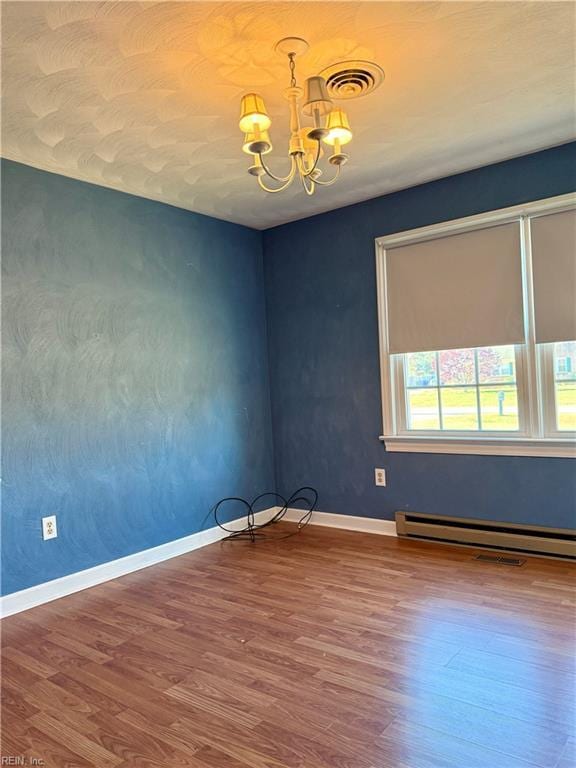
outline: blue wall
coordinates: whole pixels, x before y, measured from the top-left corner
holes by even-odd
[[[305,482],[318,488],[323,511],[391,519],[396,508],[573,527],[576,487],[571,460],[387,453],[378,439],[381,427],[374,245],[377,236],[575,190],[576,186],[576,143],[434,182],[261,233],[9,162],[2,162],[3,336],[3,445],[2,594],[9,593],[184,536],[212,524],[205,518],[212,503],[227,494],[250,496],[275,487],[286,495]],[[60,537],[43,543],[40,533],[40,517],[57,513]],[[388,488],[375,488],[372,472],[377,465],[388,468]],[[270,417],[269,368],[273,409]]]
[[[261,233],[5,161],[3,169],[3,493],[2,540],[3,594],[8,593],[199,531],[212,504],[225,494],[252,496],[274,487],[264,298]],[[41,516],[58,514],[59,538],[43,543],[40,532]]]
[[[266,231],[264,239],[266,287],[277,486],[281,494],[305,482],[319,489],[319,508],[327,512],[391,519],[397,509],[567,527],[575,526],[575,466],[572,460],[388,453],[378,439],[382,425],[379,371],[374,239],[379,236],[576,190],[576,143],[451,177]],[[387,467],[387,488],[374,487],[374,467]]]

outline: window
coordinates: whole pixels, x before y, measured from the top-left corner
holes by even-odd
[[[474,431],[519,431],[518,394],[516,376],[515,351],[514,346],[502,346],[405,354],[403,373],[406,396],[407,429],[417,431],[421,430]]]
[[[383,439],[388,450],[519,455],[576,456],[576,210],[576,195],[572,195],[377,239],[377,253],[384,432]]]

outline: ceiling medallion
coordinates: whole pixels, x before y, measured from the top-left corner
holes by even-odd
[[[352,140],[352,134],[347,116],[343,109],[335,106],[328,91],[326,80],[321,76],[308,77],[304,89],[297,85],[295,73],[295,58],[308,50],[308,43],[300,38],[290,37],[280,40],[275,47],[276,51],[288,57],[290,73],[290,85],[285,92],[290,111],[290,137],[288,149],[290,168],[287,176],[279,176],[270,171],[264,156],[271,152],[272,146],[268,130],[271,124],[262,97],[254,92],[242,96],[239,127],[244,134],[243,150],[254,159],[248,173],[257,178],[259,186],[267,192],[274,193],[285,190],[298,176],[308,196],[314,194],[316,186],[330,186],[338,179],[341,167],[349,159],[341,148]],[[327,180],[320,179],[323,173],[319,166],[319,162],[323,155],[322,142],[334,149],[327,161],[335,168],[334,176]],[[313,120],[313,126],[302,126],[299,103],[304,94],[302,113]],[[277,184],[271,187],[264,183],[265,178]]]

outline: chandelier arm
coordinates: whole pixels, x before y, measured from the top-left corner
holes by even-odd
[[[259,186],[265,191],[269,193],[275,193],[280,192],[286,189],[292,182],[294,178],[294,173],[293,175],[283,183],[280,187],[276,188],[270,188],[266,186],[262,180],[262,176],[258,176],[257,179]]]
[[[304,189],[307,195],[311,196],[314,192],[315,184],[314,180],[310,180],[310,187],[308,184],[307,176],[300,174],[300,178]]]
[[[315,180],[315,183],[322,186],[329,186],[335,183],[338,179],[340,175],[341,166],[339,164],[336,168],[336,172],[333,178],[327,181],[325,181]]]
[[[305,160],[304,159],[303,155],[299,154],[300,155],[296,155],[296,159],[297,169],[300,177],[302,177],[306,176]]]
[[[307,170],[306,165],[304,158],[301,162],[303,175],[309,177],[316,169],[318,165],[320,159],[321,149],[321,140],[317,140],[317,149],[316,154],[313,165]]]
[[[265,162],[263,158],[261,153],[258,153],[258,156],[263,169],[269,177],[275,181],[284,182],[291,181],[294,175],[295,171],[295,163],[294,156],[291,156],[291,164],[290,171],[288,175],[284,177],[277,176],[270,171]]]

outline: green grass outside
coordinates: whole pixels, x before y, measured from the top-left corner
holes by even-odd
[[[517,396],[514,388],[504,385],[492,387],[480,388],[480,402],[482,413],[482,430],[514,431],[518,429]],[[477,430],[479,427],[476,416],[476,396],[474,388],[466,389],[455,388],[442,390],[442,400],[444,429],[453,430]],[[436,390],[419,389],[410,391],[410,406],[413,429],[439,429],[438,417],[435,413],[437,399]],[[559,428],[563,430],[576,430],[576,382],[566,382],[558,384],[557,395],[557,405],[559,413]],[[498,411],[498,395],[501,391],[505,393],[502,417]]]

